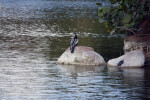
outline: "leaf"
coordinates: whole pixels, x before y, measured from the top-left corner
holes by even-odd
[[[99,11],[100,13],[103,12],[101,7],[100,9],[99,7]]]
[[[122,27],[126,28],[130,28],[133,27],[129,24],[126,24]]]
[[[101,17],[105,16],[104,15],[102,10],[101,8],[98,12],[98,15]]]
[[[109,27],[109,23],[107,21],[105,24],[105,27],[109,28],[107,27]]]
[[[122,5],[118,5],[118,9],[122,9]]]
[[[103,10],[102,11],[105,13],[111,12],[110,11],[111,8],[109,7],[105,7],[101,9]]]
[[[98,21],[100,22],[98,23],[104,23],[102,22],[106,21],[101,18],[100,17]]]
[[[130,2],[127,0],[122,1],[124,2],[124,5],[128,4]]]
[[[116,15],[118,11],[118,9],[113,9],[112,12],[115,16]]]
[[[117,3],[116,2],[116,0],[110,0],[111,4]]]
[[[119,11],[118,14],[119,18],[122,18],[124,15],[122,11]]]
[[[132,28],[135,24],[135,22],[131,22],[130,25]]]
[[[99,12],[98,14],[101,18],[102,16],[103,18],[104,14]]]
[[[101,6],[103,4],[100,3],[96,3],[96,5]]]
[[[130,22],[131,20],[131,15],[128,14],[128,15],[123,18],[123,23],[126,24]]]

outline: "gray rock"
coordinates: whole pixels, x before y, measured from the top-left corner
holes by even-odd
[[[59,64],[71,64],[86,65],[105,65],[106,63],[104,60],[104,58],[102,56],[95,52],[93,48],[89,47],[82,46],[78,46],[76,47],[75,48],[74,54],[73,52],[72,54],[69,48],[60,56],[60,57],[57,62]]]
[[[114,59],[108,61],[107,64],[108,67],[113,67],[117,66],[124,67],[139,67],[144,66],[145,61],[145,57],[143,51],[144,50],[136,50],[129,52],[124,55]]]

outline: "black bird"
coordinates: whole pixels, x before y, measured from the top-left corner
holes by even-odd
[[[74,33],[75,35],[73,39],[71,40],[70,47],[71,53],[73,53],[75,48],[76,45],[77,47],[78,42],[78,38],[76,33]]]

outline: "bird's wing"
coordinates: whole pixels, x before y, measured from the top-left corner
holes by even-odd
[[[76,45],[78,43],[78,39],[76,39],[75,42]]]
[[[72,45],[74,40],[73,38],[70,43],[70,45]]]

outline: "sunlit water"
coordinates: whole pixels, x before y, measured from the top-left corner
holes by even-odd
[[[134,69],[111,69],[107,69],[106,66],[92,66],[62,65],[57,65],[56,62],[58,58],[66,49],[69,45],[70,39],[74,32],[78,32],[79,38],[79,45],[89,46],[94,48],[96,52],[100,53],[106,61],[112,58],[117,57],[123,54],[122,47],[123,49],[123,35],[116,34],[114,35],[109,35],[106,30],[103,24],[98,24],[97,8],[98,8],[95,4],[98,2],[102,2],[103,5],[108,5],[110,4],[103,0],[34,0],[0,0],[0,100],[59,100],[57,99],[65,100],[71,100],[100,99],[108,100],[116,99],[114,100],[135,99],[139,100],[142,99],[150,99],[150,68]]]

